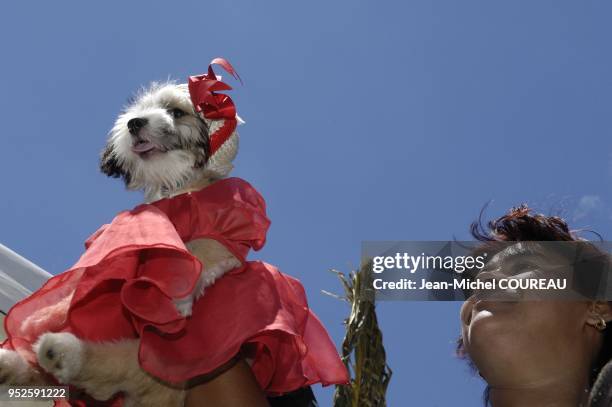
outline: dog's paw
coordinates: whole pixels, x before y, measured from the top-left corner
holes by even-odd
[[[30,380],[32,376],[32,368],[22,356],[15,351],[4,349],[0,349],[0,385],[20,385],[27,384]]]
[[[36,354],[39,365],[46,371],[51,374],[61,383],[66,384],[71,382],[79,373],[83,365],[84,349],[83,342],[73,335],[69,333],[46,333],[41,336],[33,347]]]
[[[240,266],[241,262],[236,258],[232,257],[218,262],[210,267],[204,269],[203,273],[204,286],[210,286],[215,280],[219,278],[224,274],[229,271]]]
[[[241,265],[241,262],[237,259],[232,257],[218,262],[212,266],[207,268],[205,267],[195,288],[194,287],[195,299],[193,294],[183,298],[174,300],[175,307],[178,313],[184,317],[187,317],[191,315],[192,311],[193,302],[199,298],[204,294],[205,288],[211,285],[225,273]]]
[[[237,259],[232,257],[220,261],[209,267],[205,267],[201,275],[196,292],[196,299],[200,297],[204,294],[205,288],[212,285],[215,281],[221,277],[227,272],[236,268],[240,266],[241,262]]]
[[[182,299],[174,300],[174,304],[177,311],[181,316],[186,317],[190,316],[192,312],[193,298],[191,295],[187,297]]]

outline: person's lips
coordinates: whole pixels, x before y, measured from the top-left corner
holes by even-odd
[[[490,314],[494,314],[500,312],[508,311],[515,308],[513,307],[519,302],[506,299],[507,300],[477,300],[474,304],[472,310],[472,314],[470,318],[470,322],[474,319],[476,315],[481,313]]]

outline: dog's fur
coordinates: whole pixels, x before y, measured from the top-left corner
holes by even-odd
[[[143,190],[147,202],[203,188],[218,179],[218,175],[207,170],[206,165],[210,155],[209,133],[220,124],[202,119],[193,108],[186,84],[155,83],[147,89],[142,90],[117,119],[101,158],[100,169],[109,176],[123,178],[128,189]],[[126,340],[109,343],[93,343],[82,341],[69,333],[49,333],[42,334],[34,346],[39,366],[61,383],[74,385],[84,390],[95,399],[106,400],[120,392],[124,393],[126,406],[170,407],[183,405],[186,384],[173,384],[163,383],[143,371],[138,364],[138,340]],[[228,271],[241,264],[221,243],[211,239],[199,239],[186,243],[187,248],[203,263],[204,269],[199,284],[191,295],[175,301],[177,309],[184,316],[190,316],[193,301],[203,294],[204,288]],[[28,385],[45,383],[44,375],[30,364],[17,352],[0,349],[0,381],[6,385]],[[62,306],[53,306],[39,310],[24,321],[24,324],[36,324],[46,320]]]

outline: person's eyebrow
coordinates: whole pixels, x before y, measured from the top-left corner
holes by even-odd
[[[527,245],[516,245],[508,248],[500,253],[499,261],[503,262],[507,260],[514,260],[523,256],[538,257],[545,259],[549,258],[542,251],[543,249],[539,246],[536,250],[533,245],[525,246]]]
[[[513,254],[514,255],[533,255],[538,253],[533,249],[534,245],[527,245],[521,244],[519,245],[515,245],[511,247],[510,248],[509,253]]]

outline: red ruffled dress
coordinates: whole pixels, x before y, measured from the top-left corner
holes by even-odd
[[[35,364],[32,344],[45,332],[71,332],[81,339],[95,341],[109,341],[124,338],[140,338],[139,360],[143,369],[155,376],[171,382],[179,382],[214,371],[234,357],[246,344],[253,351],[252,370],[260,386],[269,395],[280,395],[318,382],[324,385],[346,383],[349,377],[326,330],[309,308],[304,290],[300,282],[266,263],[246,260],[249,250],[263,247],[269,223],[263,198],[248,182],[237,178],[228,178],[217,182],[201,190],[139,206],[132,210],[119,213],[110,225],[105,225],[86,241],[86,252],[71,269],[50,279],[42,288],[14,306],[5,318],[6,340],[2,347],[16,350]],[[199,238],[211,238],[223,243],[243,264],[217,280],[194,305],[191,316],[185,319],[177,313],[172,300],[186,296],[197,282],[203,266],[186,248],[184,243]],[[35,311],[50,304],[60,308],[57,318],[24,327],[21,323]]]

